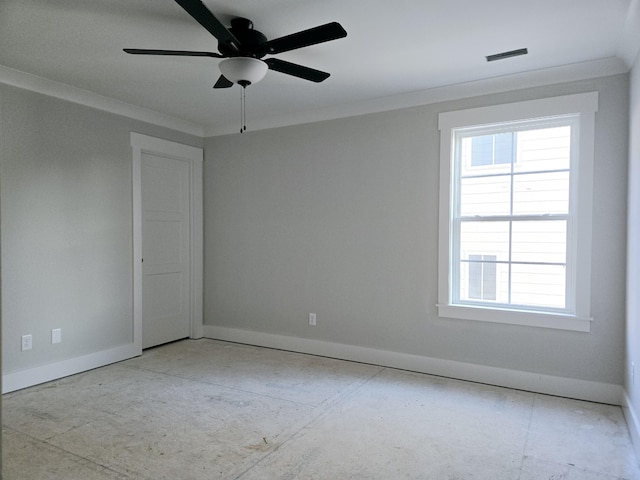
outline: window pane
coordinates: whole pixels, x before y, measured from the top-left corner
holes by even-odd
[[[501,173],[511,173],[511,169],[513,153],[513,133],[506,134],[484,135],[469,137],[464,137],[460,139],[460,164],[462,177]],[[511,138],[511,140],[507,140],[500,138],[504,135]],[[512,143],[509,147],[509,141]]]
[[[493,136],[491,135],[472,137],[471,164],[473,166],[489,165],[493,164]]]
[[[468,265],[468,270],[469,298],[476,299],[482,299],[482,274],[483,266],[481,262],[483,255],[470,255],[469,257],[470,261]]]
[[[513,144],[514,133],[509,132],[494,135],[494,164],[510,164],[513,160],[514,155]]]
[[[565,308],[565,267],[552,265],[530,265],[512,264],[512,282],[511,303],[518,305],[526,305],[540,307]]]
[[[469,260],[471,255],[494,255],[498,261],[507,261],[509,249],[509,223],[504,221],[498,222],[493,222],[486,221],[482,222],[462,222],[460,229],[460,260]]]
[[[508,264],[488,262],[467,262],[465,261],[460,263],[460,283],[459,300],[469,302],[508,303]],[[474,257],[488,259],[492,256],[479,256]]]
[[[512,260],[523,262],[566,263],[566,220],[555,220],[553,221],[514,221],[512,227]]]
[[[486,300],[496,300],[497,279],[496,272],[496,264],[492,262],[486,262],[482,264],[483,268],[482,277],[482,298]],[[485,261],[487,257],[492,257],[495,261],[495,256],[485,256]]]
[[[510,212],[510,176],[490,176],[492,177],[469,178],[465,178],[461,179],[460,208],[462,216],[486,215],[508,215]]]
[[[546,173],[514,175],[514,198],[513,215],[532,214],[564,214],[568,213],[569,205],[569,172],[552,172]]]
[[[496,300],[496,255],[470,255],[468,264],[469,276],[469,298],[473,299]]]
[[[542,171],[570,169],[570,140],[571,126],[562,126],[556,127],[521,131],[517,133],[517,159],[514,170],[517,172],[530,171]]]

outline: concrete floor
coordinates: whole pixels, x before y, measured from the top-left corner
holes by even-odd
[[[640,471],[620,408],[458,381],[387,368],[209,340],[187,340],[146,351],[141,357],[3,396],[3,471],[5,480],[201,479],[282,480],[404,479],[455,480],[465,479],[512,480],[553,479],[586,480],[640,479]]]

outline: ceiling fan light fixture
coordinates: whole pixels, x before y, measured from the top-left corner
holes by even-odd
[[[262,60],[250,57],[233,57],[222,60],[219,64],[219,68],[223,76],[233,83],[236,83],[244,87],[248,85],[256,83],[263,79],[266,74],[269,66]]]

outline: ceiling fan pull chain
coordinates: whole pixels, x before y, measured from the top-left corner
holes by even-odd
[[[246,86],[242,86],[242,94],[243,98],[242,98],[243,118],[243,132],[246,131]]]
[[[241,84],[242,90],[241,88],[240,117],[240,122],[241,124],[240,133],[244,133],[246,130],[246,86]]]
[[[243,133],[243,90],[245,89],[241,89],[240,94],[240,133]]]

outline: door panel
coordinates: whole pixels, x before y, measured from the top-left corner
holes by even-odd
[[[189,270],[190,220],[189,164],[185,161],[151,154],[143,153],[141,165],[142,189],[141,193],[142,221],[142,347],[146,348],[190,336],[189,317],[190,274]]]

